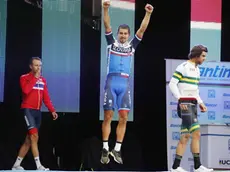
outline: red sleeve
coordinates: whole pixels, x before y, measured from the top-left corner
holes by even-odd
[[[21,76],[20,79],[20,85],[23,93],[25,94],[29,94],[32,90],[37,81],[37,80],[38,79],[33,76],[28,75],[30,76],[26,77],[28,76]]]
[[[43,101],[45,105],[51,113],[54,112],[55,112],[55,108],[54,108],[52,103],[50,99],[50,97],[48,91],[47,84],[45,79],[43,79],[44,85],[44,86]]]

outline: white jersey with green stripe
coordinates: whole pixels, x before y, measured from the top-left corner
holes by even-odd
[[[197,100],[199,104],[204,102],[200,98],[199,94],[199,90],[198,86],[200,78],[200,71],[197,65],[189,61],[185,62],[184,62],[177,67],[170,81],[169,86],[170,89],[174,96],[178,99],[181,97],[195,97]]]

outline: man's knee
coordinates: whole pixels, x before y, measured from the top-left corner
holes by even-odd
[[[113,114],[113,110],[108,110],[104,111],[104,121],[107,122],[111,122],[112,120]]]
[[[119,110],[119,122],[121,122],[126,123],[128,119],[128,111],[126,110]]]
[[[200,130],[197,130],[193,132],[192,135],[192,139],[200,140]]]
[[[30,135],[31,142],[33,143],[38,142],[38,138],[39,138],[38,134],[34,134]]]
[[[31,136],[27,135],[25,141],[24,140],[24,145],[28,146],[29,148],[31,146],[31,142],[30,137]]]
[[[179,143],[183,145],[186,145],[188,142],[190,138],[190,134],[186,133],[187,134],[183,134],[180,139]]]
[[[29,130],[29,136],[32,143],[37,142],[38,142],[38,136],[39,138],[38,134],[38,130],[35,128],[33,128]]]

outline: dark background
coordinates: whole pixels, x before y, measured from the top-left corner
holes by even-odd
[[[135,65],[134,122],[128,123],[126,134],[122,149],[124,158],[124,165],[120,166],[113,163],[107,166],[94,166],[98,170],[151,170],[158,171],[167,170],[166,110],[165,75],[165,58],[171,58],[186,59],[188,53],[190,48],[190,0],[184,0],[171,1],[165,0],[136,0],[136,7],[135,18],[136,16],[135,29],[137,30],[144,15],[144,7],[146,3],[150,3],[155,7],[149,27],[145,34],[142,42],[137,49],[135,57]],[[52,169],[71,170],[79,170],[83,151],[82,146],[91,141],[95,147],[96,151],[100,151],[101,146],[98,146],[98,142],[101,138],[101,123],[99,119],[100,61],[100,30],[94,30],[84,19],[97,18],[91,16],[90,10],[85,10],[91,7],[92,0],[82,0],[82,17],[81,28],[82,32],[81,45],[81,73],[80,114],[73,114],[59,113],[60,117],[57,121],[53,122],[49,113],[44,113],[40,135],[40,152],[42,163],[46,166]],[[7,25],[6,60],[5,90],[4,103],[0,104],[0,169],[10,169],[14,162],[20,147],[25,137],[26,131],[26,127],[20,107],[21,94],[19,84],[19,76],[29,71],[28,65],[29,59],[33,56],[41,56],[42,48],[42,10],[34,6],[27,4],[21,0],[8,0]],[[221,61],[230,61],[228,50],[230,38],[230,29],[229,22],[230,12],[228,4],[228,0],[222,0],[222,24]],[[27,169],[35,169],[35,165],[31,153],[25,159],[22,165]],[[113,121],[112,128],[111,141],[115,141],[115,127],[117,123]],[[57,165],[57,157],[60,157],[60,166]],[[91,39],[98,43],[92,45]]]

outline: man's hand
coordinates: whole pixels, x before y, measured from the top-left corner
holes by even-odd
[[[145,8],[146,12],[151,14],[153,11],[154,7],[152,5],[148,4],[146,4]]]
[[[188,110],[188,108],[186,104],[180,104],[180,109],[183,110]]]
[[[201,112],[206,112],[207,111],[207,107],[202,103],[200,104],[199,105]]]
[[[52,112],[53,120],[56,120],[58,118],[58,114],[56,112]]]
[[[110,6],[110,0],[104,0],[103,4],[103,8],[109,8]]]

